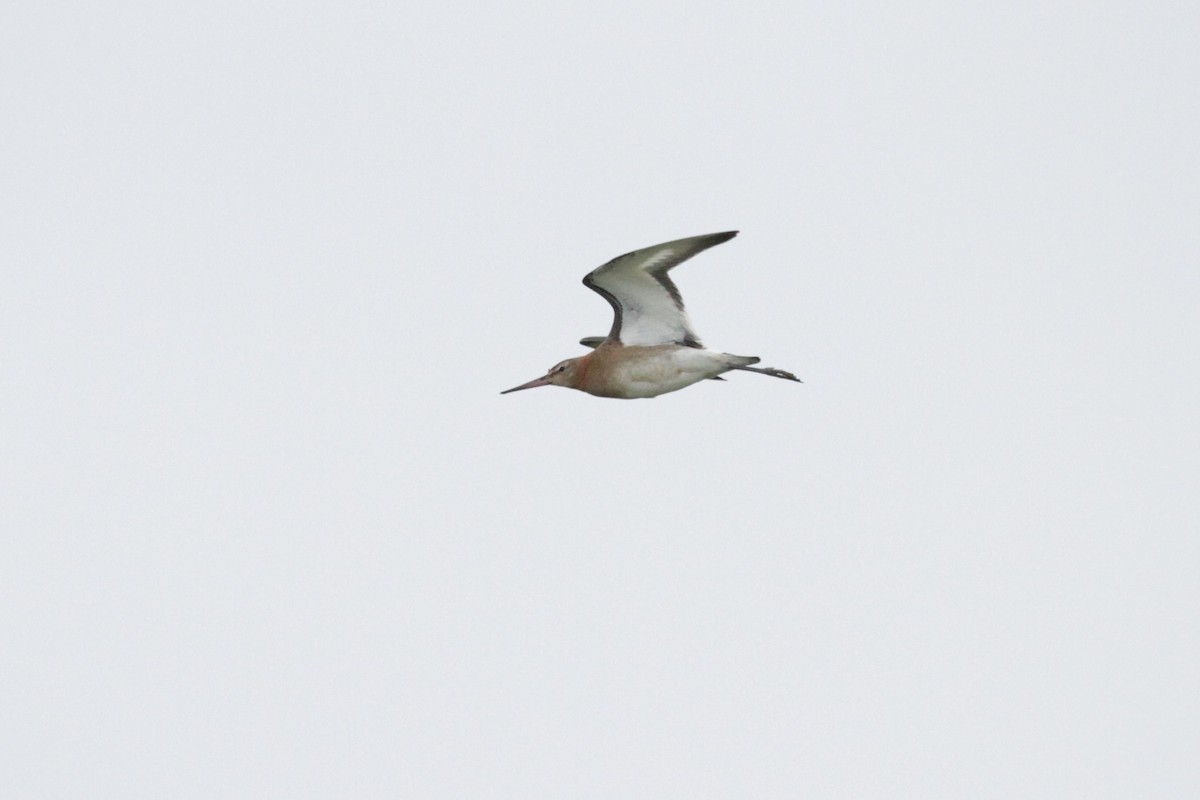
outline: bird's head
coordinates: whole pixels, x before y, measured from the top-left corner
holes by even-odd
[[[578,366],[586,356],[568,359],[560,362],[553,367],[543,376],[534,380],[502,392],[504,394],[526,389],[549,385],[556,385],[574,388]]]

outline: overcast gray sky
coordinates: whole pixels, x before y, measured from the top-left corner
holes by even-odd
[[[0,470],[0,640],[0,794],[10,798],[1065,798],[1200,796],[1197,572],[1200,565],[1200,7],[1187,3],[336,3],[9,3],[0,14]],[[673,272],[706,343],[801,375],[804,386],[741,372],[648,401],[603,400],[553,387],[500,397],[609,329],[609,306],[578,283],[587,271],[634,247],[730,228],[743,233]]]

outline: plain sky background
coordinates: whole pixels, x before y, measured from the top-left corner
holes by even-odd
[[[1200,6],[1190,2],[801,3],[13,3],[0,12],[0,671],[0,795],[6,798],[1196,798],[1200,792]],[[705,343],[800,374],[804,386],[744,373],[651,400],[608,401],[554,387],[500,397],[609,329],[609,306],[578,283],[587,271],[634,247],[729,228],[743,233],[674,272]]]

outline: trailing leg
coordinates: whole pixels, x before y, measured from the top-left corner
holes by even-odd
[[[773,377],[780,378],[797,382],[803,382],[791,373],[786,371],[773,368],[760,368],[748,366],[734,366],[732,369],[755,372]]]

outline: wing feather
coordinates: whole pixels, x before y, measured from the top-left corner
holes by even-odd
[[[630,252],[612,260],[588,274],[583,280],[584,284],[604,297],[614,309],[614,322],[606,340],[631,345],[681,344],[701,348],[700,341],[693,330],[678,289],[668,275],[670,270],[702,251],[733,238],[737,230],[676,240]]]

